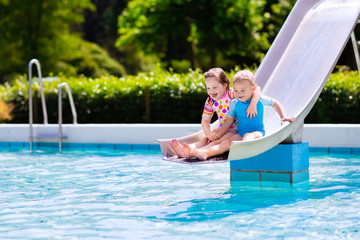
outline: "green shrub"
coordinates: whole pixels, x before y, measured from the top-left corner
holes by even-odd
[[[339,71],[331,75],[317,101],[313,108],[305,120],[306,123],[360,123],[360,79],[358,71]]]
[[[202,72],[192,70],[182,74],[178,74],[166,71],[158,67],[155,71],[143,73],[133,76],[122,77],[106,76],[95,78],[58,76],[56,80],[44,82],[49,123],[58,123],[58,83],[67,82],[71,89],[77,111],[79,123],[142,123],[146,122],[155,123],[200,123],[204,103],[207,96]],[[359,105],[360,97],[360,84],[358,72],[345,71],[332,74],[313,109],[306,119],[306,123],[360,123]],[[0,99],[13,106],[11,123],[28,123],[28,81],[26,76],[19,76],[10,84],[0,85]],[[36,80],[33,86],[34,94],[38,96],[34,98],[34,122],[42,122],[41,101],[39,97],[39,84]],[[63,91],[63,119],[65,123],[72,123],[72,115],[65,91]],[[228,74],[231,79],[236,69]]]
[[[156,123],[185,122],[189,123],[194,122],[198,123],[201,118],[202,109],[206,96],[205,87],[202,73],[198,71],[191,71],[185,74],[178,74],[167,72],[158,67],[156,71],[120,78],[112,76],[104,76],[99,78],[71,77],[59,76],[57,80],[44,82],[44,86],[48,113],[49,123],[56,123],[58,120],[57,116],[58,108],[58,89],[57,85],[62,82],[67,82],[71,89],[77,112],[79,123],[138,123],[149,122]],[[12,113],[13,117],[12,122],[23,123],[28,123],[28,85],[26,76],[19,76],[11,85],[7,84],[0,86],[0,90],[1,94],[0,98],[9,103],[13,103],[15,107]],[[72,122],[72,117],[69,104],[65,93],[63,93],[63,112],[64,122]],[[42,122],[41,102],[40,98],[34,99],[34,122]],[[35,82],[33,89],[39,96],[39,83]],[[35,110],[38,114],[35,118]],[[145,114],[150,111],[150,115]]]

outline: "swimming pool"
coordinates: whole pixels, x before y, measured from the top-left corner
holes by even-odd
[[[309,182],[288,188],[273,188],[230,185],[229,163],[186,165],[162,161],[159,149],[89,149],[85,151],[76,149],[64,150],[62,154],[57,153],[57,149],[36,150],[32,153],[25,149],[12,151],[2,149],[0,153],[0,239],[47,239],[51,238],[70,239],[238,239],[342,239],[360,239],[360,156],[353,156],[346,154],[330,154],[322,152],[311,152],[310,157],[310,178]]]

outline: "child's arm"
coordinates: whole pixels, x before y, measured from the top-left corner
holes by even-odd
[[[228,130],[234,122],[235,121],[235,117],[233,117],[229,115],[228,115],[226,120],[225,121],[222,125],[220,129],[216,132],[217,137],[219,138],[223,136]]]
[[[254,89],[252,97],[249,105],[246,112],[247,113],[247,117],[251,119],[257,115],[257,104],[260,99],[261,95],[261,89],[257,84],[255,89]]]
[[[295,117],[288,117],[286,116],[284,111],[281,105],[278,101],[274,100],[273,101],[273,105],[272,105],[276,111],[279,115],[281,119],[281,123],[282,125],[284,121],[288,121],[292,123],[295,121]]]
[[[203,130],[204,133],[209,140],[212,141],[216,140],[218,138],[216,133],[215,135],[215,133],[211,131],[210,127],[211,119],[203,118],[202,118],[201,122],[201,126]]]
[[[216,133],[216,134],[218,137],[219,138],[225,134],[234,122],[235,120],[236,114],[235,110],[235,106],[237,102],[237,100],[232,100],[229,105],[229,109],[227,118],[224,123],[223,123],[221,127]]]

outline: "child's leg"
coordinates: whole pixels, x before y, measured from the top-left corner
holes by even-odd
[[[207,145],[209,141],[209,140],[203,132],[202,134],[199,138],[200,140],[196,142],[189,144],[189,146],[191,146],[193,148],[201,148]],[[214,130],[212,131],[216,131],[218,130]]]
[[[226,132],[221,138],[207,144],[208,143],[208,139],[206,137],[197,142],[192,144],[186,144],[185,142],[183,147],[176,138],[170,141],[170,145],[175,152],[178,157],[184,158],[188,159],[192,157],[190,154],[190,149],[209,148],[213,146],[217,145],[234,135],[238,135],[238,134],[231,132]]]
[[[208,144],[200,148],[201,149],[206,149],[219,144],[228,139],[234,135],[239,135],[236,133],[232,132],[228,132],[226,133],[220,138],[216,140],[211,142]],[[189,145],[190,147],[192,146],[190,145]],[[199,149],[198,147],[197,149]]]
[[[249,140],[252,140],[263,137],[263,134],[259,131],[255,131],[253,132],[244,134],[243,139],[241,139],[245,141]]]
[[[178,157],[183,158],[183,157],[188,159],[190,154],[188,148],[184,148],[179,142],[177,139],[173,139],[170,141],[170,145]],[[200,136],[200,140],[194,143],[190,144],[191,148],[200,148],[208,144],[208,138],[204,135],[206,134],[202,134],[202,136]]]
[[[209,143],[209,139],[203,133],[203,137],[198,142],[190,144],[188,145],[192,148],[196,148],[198,149],[200,148],[209,146],[209,144],[211,144],[210,146],[218,144],[220,139],[222,140],[222,141],[233,135],[235,133],[230,134],[230,132],[227,132],[219,139]],[[216,133],[220,129],[215,129],[211,131]],[[214,143],[215,142],[217,143]]]
[[[212,146],[213,147],[202,149],[189,149],[190,153],[190,156],[195,156],[202,160],[206,160],[209,157],[219,155],[229,150],[231,145],[232,141],[237,141],[242,140],[241,136],[238,134],[233,134],[232,136],[225,140],[220,143],[220,144]],[[185,148],[189,147],[187,146],[189,145],[184,145]]]
[[[199,148],[203,147],[207,145],[209,140],[208,139],[204,134],[204,137],[202,138],[197,142],[190,144],[189,145],[194,148]]]

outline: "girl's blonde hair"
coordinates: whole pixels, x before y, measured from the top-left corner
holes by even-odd
[[[230,81],[230,80],[223,69],[219,68],[212,68],[210,69],[204,73],[205,79],[206,80],[208,78],[214,77],[219,83],[223,84],[227,84],[227,90],[229,89]]]
[[[234,75],[233,79],[233,83],[234,83],[238,81],[245,80],[245,81],[249,81],[251,85],[255,85],[255,81],[254,76],[251,71],[247,70],[242,70],[238,72]]]

